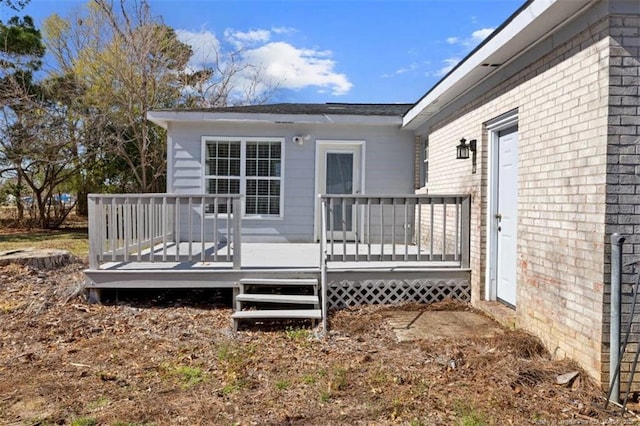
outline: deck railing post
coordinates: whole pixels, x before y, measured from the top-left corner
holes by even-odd
[[[321,216],[320,235],[319,237],[320,245],[321,290],[322,330],[325,336],[327,336],[328,330],[328,294],[327,271],[327,206],[326,199],[321,198]]]
[[[99,261],[98,257],[100,256],[103,246],[103,232],[101,224],[104,222],[99,219],[97,196],[93,195],[88,195],[88,220],[90,232],[89,233],[89,265],[90,269],[97,269],[99,266]]]
[[[241,269],[242,262],[241,261],[241,251],[242,236],[241,219],[242,213],[241,211],[242,201],[240,197],[233,198],[233,269]]]
[[[462,268],[470,268],[470,232],[471,200],[471,195],[462,198],[461,207],[460,242],[461,246],[460,250],[461,258],[460,260]]]

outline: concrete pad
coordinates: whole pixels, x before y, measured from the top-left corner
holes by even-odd
[[[493,337],[503,332],[502,328],[495,322],[477,313],[465,311],[391,311],[386,314],[386,320],[395,332],[398,341],[430,340],[430,341],[447,338]]]

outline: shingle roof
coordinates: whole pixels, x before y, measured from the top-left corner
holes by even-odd
[[[377,116],[402,116],[415,104],[361,104],[339,103],[312,104],[296,103],[280,103],[276,104],[241,106],[179,110],[172,111],[188,111],[222,113],[249,113],[282,114],[321,115],[325,114],[342,115]]]

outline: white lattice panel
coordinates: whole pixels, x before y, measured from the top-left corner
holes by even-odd
[[[471,301],[471,287],[469,281],[457,279],[445,280],[420,279],[416,280],[389,280],[333,281],[329,283],[328,292],[328,308],[343,308],[349,306],[368,304],[395,304],[405,302],[432,303],[447,299],[451,299],[466,302]]]

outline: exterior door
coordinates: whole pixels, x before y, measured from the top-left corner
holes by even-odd
[[[495,229],[497,233],[496,238],[497,243],[496,274],[496,298],[510,305],[516,307],[517,281],[517,240],[518,174],[518,137],[517,128],[513,127],[499,132],[497,140],[498,169],[497,184],[497,201],[495,218],[496,223]]]
[[[361,162],[361,152],[362,148],[360,145],[322,144],[319,149],[318,186],[319,192],[325,194],[360,194]],[[355,210],[350,203],[343,204],[335,202],[327,218],[327,225],[329,232],[333,229],[331,237],[335,240],[355,240],[357,236]]]

